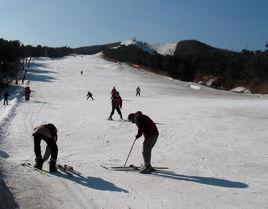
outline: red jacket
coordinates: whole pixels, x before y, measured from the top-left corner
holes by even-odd
[[[153,136],[159,135],[158,129],[157,128],[154,122],[146,115],[140,114],[136,114],[135,119],[134,117],[134,122],[138,127],[138,132],[136,136],[136,138],[138,138],[143,134],[145,139],[147,139]]]
[[[122,100],[120,96],[119,95],[115,95],[114,97],[113,95],[112,102],[112,106],[116,108],[120,107],[121,109],[122,105]]]

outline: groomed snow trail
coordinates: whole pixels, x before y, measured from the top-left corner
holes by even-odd
[[[266,209],[268,204],[268,98],[262,95],[242,95],[201,87],[200,91],[189,88],[188,84],[165,77],[141,71],[124,64],[108,62],[99,55],[70,57],[59,59],[35,59],[30,72],[30,86],[33,91],[29,103],[21,99],[13,114],[13,118],[1,142],[1,152],[7,155],[0,158],[5,169],[6,183],[14,194],[21,209],[69,208],[78,209],[84,208],[107,209],[200,209],[206,208],[250,209],[254,208]],[[118,166],[123,165],[138,128],[134,124],[107,120],[111,110],[110,99],[110,92],[115,85],[123,99],[123,117],[126,118],[129,113],[140,110],[151,117],[158,125],[160,135],[152,154],[152,164],[156,166],[168,166],[173,173],[145,175],[134,173],[114,172],[103,169],[100,164]],[[48,174],[44,175],[19,165],[24,162],[34,163],[34,158],[32,134],[33,127],[48,122],[54,123],[59,131],[59,150],[58,163],[69,164],[82,173],[82,177],[70,177],[63,174]],[[138,165],[142,163],[141,151],[143,139],[136,141],[128,163]],[[86,94],[88,90],[93,93],[94,101],[86,100]],[[141,86],[141,97],[135,97],[135,88]],[[113,119],[120,120],[116,112]],[[44,163],[44,169],[48,170],[48,164]],[[84,74],[80,75],[82,69]]]

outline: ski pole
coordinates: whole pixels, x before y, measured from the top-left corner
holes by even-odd
[[[124,166],[125,167],[131,152],[133,148],[134,144],[136,140],[136,137],[132,145],[126,160]]]

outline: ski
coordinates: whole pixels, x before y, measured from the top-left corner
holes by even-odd
[[[140,170],[144,167],[140,166],[137,166],[133,165],[127,166],[123,167],[125,166],[115,166],[109,167],[102,165],[101,166],[101,167],[107,170],[118,171],[142,171]],[[170,169],[167,167],[153,167],[154,170],[151,172],[156,172],[158,171]]]
[[[41,170],[37,168],[36,168],[30,163],[22,163],[20,164],[24,167],[27,167],[33,169],[35,171],[36,171],[42,175],[47,175],[48,173],[49,172],[45,170]]]
[[[63,166],[65,170],[72,173],[73,174],[78,175],[76,176],[81,176],[81,173],[75,170],[74,170],[73,166],[67,165],[66,164]]]
[[[108,121],[119,122],[128,122],[128,120],[127,119],[123,119],[122,121],[122,119],[118,120],[111,119],[107,119]]]
[[[77,171],[74,170],[72,166],[66,165],[62,166],[64,165],[57,164],[56,167],[57,169],[63,173],[64,173],[70,176],[77,175],[77,176],[81,176],[81,173]],[[30,163],[22,163],[21,164],[23,167],[27,167],[33,169],[35,171],[36,171],[42,175],[48,175],[49,171],[45,170],[41,170],[36,168]]]
[[[66,174],[69,176],[73,176],[73,174],[67,169],[63,166],[58,164],[56,166],[57,169]]]

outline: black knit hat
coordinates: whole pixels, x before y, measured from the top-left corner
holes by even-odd
[[[128,116],[128,121],[133,121],[135,116],[135,113],[130,113]]]

